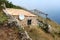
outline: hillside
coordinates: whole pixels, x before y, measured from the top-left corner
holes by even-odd
[[[49,30],[50,32],[49,33],[45,32],[45,30],[41,28],[41,26],[38,25],[38,26],[30,28],[29,27],[25,27],[25,29],[23,30],[22,29],[18,29],[18,27],[14,23],[11,23],[11,25],[8,24],[8,19],[10,18],[6,16],[2,11],[0,11],[0,40],[20,40],[22,37],[21,37],[21,34],[19,34],[20,31],[21,33],[25,30],[28,32],[29,35],[32,38],[32,40],[60,40],[60,25],[59,25],[50,19],[47,19],[47,23],[50,25],[51,25],[51,29]],[[11,2],[10,3],[8,1],[6,2],[6,6],[7,8],[19,8],[19,9],[25,9],[18,6],[13,5]],[[45,21],[45,18],[42,17],[40,16],[38,18],[39,21]],[[21,30],[19,31],[19,30]],[[23,35],[22,36],[23,36]]]
[[[34,13],[32,14],[38,15],[38,19],[39,21],[43,21],[45,23],[46,20],[48,22],[46,23],[52,27],[49,29],[49,33],[47,32],[45,31],[47,30],[42,29],[40,25],[39,25],[36,27],[32,26],[32,28],[26,27],[25,28],[25,29],[28,33],[32,39],[33,40],[60,40],[60,25],[56,23],[54,22],[56,21],[54,21],[49,18],[47,18],[47,20],[41,16],[40,15],[40,14],[35,11],[34,12],[32,11],[28,11],[30,12]],[[41,11],[40,13],[42,13]],[[36,13],[37,13],[38,14],[36,14]]]
[[[48,24],[50,24],[54,30],[52,30],[50,33],[47,33],[40,26],[37,26],[37,27],[32,27],[33,28],[25,27],[25,30],[27,31],[30,37],[32,38],[32,40],[60,40],[60,25],[57,24],[57,23],[54,22],[55,22],[49,19],[47,19]],[[6,23],[8,22],[7,20],[8,20],[9,17],[6,16],[3,12],[0,13],[0,18],[1,20],[0,20],[0,26],[1,28],[0,28],[0,33],[1,33],[1,35],[3,35],[4,38],[2,39],[2,36],[0,37],[1,40],[7,39],[7,38],[9,39],[12,39],[10,37],[9,34],[11,34],[11,37],[12,37],[13,34],[13,39],[15,39],[16,37],[18,37],[16,40],[19,40],[19,38],[20,37],[18,33],[19,33],[18,28],[16,28],[16,26],[13,25],[11,28],[9,26],[6,26]],[[38,17],[39,20],[41,21],[42,19],[43,21],[46,20],[43,18],[42,17]],[[17,34],[14,34],[16,32]],[[7,33],[5,33],[7,31]],[[16,37],[14,37],[16,35]],[[9,38],[7,36],[9,36]],[[9,31],[9,32],[8,31]],[[10,31],[11,31],[11,32]]]
[[[18,35],[19,31],[18,33],[18,27],[17,29],[15,25],[14,25],[10,27],[7,23],[8,23],[8,17],[2,12],[0,12],[0,40],[19,40],[19,33]]]
[[[30,36],[33,40],[60,40],[60,25],[57,24],[53,21],[48,19],[47,22],[48,20],[48,24],[52,25],[52,29],[54,30],[50,31],[50,33],[47,33],[40,27],[39,26],[30,28],[29,27],[25,27],[26,30]],[[44,20],[45,20],[45,19],[41,17],[37,18],[41,20],[39,21]]]
[[[5,16],[7,15],[3,12],[1,12],[0,15],[1,15],[0,20],[0,40],[22,40],[27,38],[25,38],[26,36],[24,30],[20,27],[22,26],[18,26],[16,21],[12,21],[15,19],[10,19],[10,17],[9,16]]]

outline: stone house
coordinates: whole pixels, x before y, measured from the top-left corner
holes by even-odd
[[[25,26],[30,26],[28,25],[33,26],[37,26],[37,15],[35,15],[28,11],[21,9],[8,8],[6,9],[8,13],[16,18],[20,21],[20,25]],[[20,20],[19,16],[21,16],[21,18],[23,20]],[[22,14],[23,15],[21,15],[21,14]]]

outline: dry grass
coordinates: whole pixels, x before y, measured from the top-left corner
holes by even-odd
[[[25,28],[30,36],[33,40],[54,40],[52,36],[51,35],[44,32],[41,28],[35,27],[31,28],[25,27]]]
[[[51,19],[47,19],[47,23],[51,25],[54,30],[55,28],[55,31],[59,31],[60,33],[60,25],[55,22],[52,20]],[[38,17],[39,20],[42,21],[40,20],[45,21],[45,19],[41,17]]]
[[[60,37],[59,36],[60,36],[59,32],[60,33],[60,25],[55,22],[53,20],[50,19],[47,19],[47,23],[51,25],[52,28],[54,30],[51,32],[51,35],[54,35],[55,38],[54,40],[60,40]],[[42,20],[44,21],[45,19],[41,17],[38,17],[38,18],[41,21]],[[59,36],[58,36],[59,35]]]
[[[42,29],[38,27],[34,27],[30,28],[29,27],[25,27],[25,29],[33,40],[60,40],[60,38],[58,34],[56,34],[60,32],[60,25],[59,25],[53,21],[51,20],[47,20],[48,24],[50,24],[54,30],[50,33],[45,33]],[[39,17],[40,19],[38,20],[42,21],[40,20],[44,21],[45,19],[41,17]]]

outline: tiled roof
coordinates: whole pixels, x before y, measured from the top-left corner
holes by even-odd
[[[17,9],[11,8],[7,8],[7,12],[11,15],[18,15],[22,14],[26,16],[37,16],[28,11],[21,9]]]

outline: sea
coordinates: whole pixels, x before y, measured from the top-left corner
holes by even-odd
[[[60,10],[58,10],[54,11],[56,10],[48,12],[48,17],[57,23],[60,24]]]

